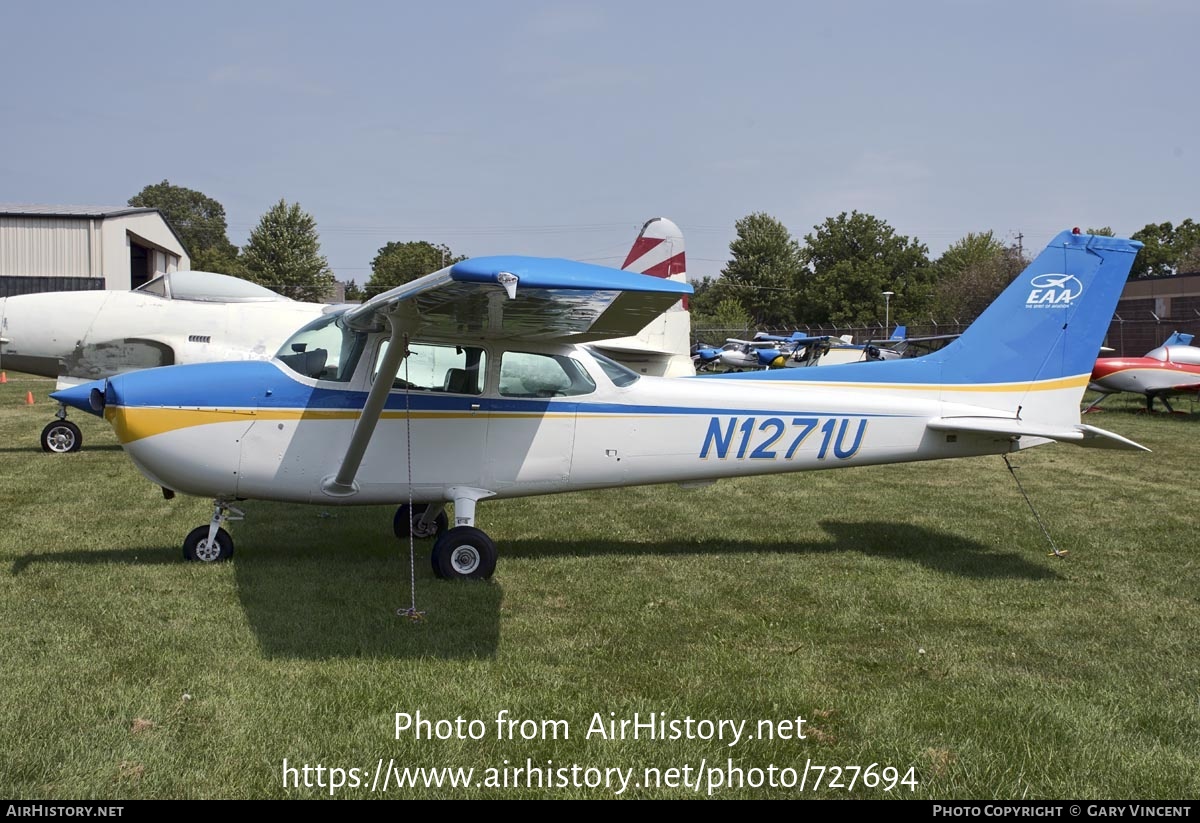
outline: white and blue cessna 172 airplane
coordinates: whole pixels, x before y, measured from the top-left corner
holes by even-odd
[[[1080,423],[1079,402],[1139,243],[1063,232],[957,341],[924,358],[690,378],[642,377],[584,346],[588,341],[631,334],[692,289],[683,283],[563,260],[502,256],[467,260],[313,322],[295,334],[274,360],[174,366],[125,374],[58,392],[56,399],[105,415],[140,472],[165,490],[215,498],[212,520],[187,535],[184,556],[205,562],[226,559],[234,550],[224,522],[241,518],[234,501],[256,499],[335,504],[398,504],[397,533],[437,537],[431,554],[434,571],[445,578],[486,578],[495,571],[496,545],[474,522],[480,500],[600,488],[1006,453],[1055,440],[1093,447],[1141,449],[1132,440]],[[454,527],[447,528],[446,503],[454,503]]]

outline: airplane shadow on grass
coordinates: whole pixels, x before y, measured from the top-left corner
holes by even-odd
[[[428,544],[416,546],[416,605],[428,618],[419,622],[397,613],[411,605],[410,571],[407,544],[373,538],[370,544],[352,537],[333,545],[306,537],[256,539],[253,527],[238,529],[236,554],[230,563],[206,567],[184,561],[178,546],[103,550],[50,551],[25,554],[11,563],[14,576],[30,568],[52,564],[160,566],[164,575],[175,575],[181,588],[196,582],[196,575],[223,575],[232,570],[234,586],[248,625],[266,658],[310,659],[367,658],[391,659],[412,658],[468,659],[494,657],[499,643],[499,619],[503,588],[497,581],[446,583],[434,579],[430,569]],[[179,608],[195,608],[194,601],[181,598]]]
[[[9,454],[26,454],[30,455],[47,454],[47,458],[53,457],[59,459],[73,459],[73,455],[59,455],[44,452],[36,442],[30,445],[10,446],[0,447],[0,453]],[[109,444],[89,445],[85,442],[82,452],[92,451],[119,452],[123,448],[118,444]]]
[[[429,543],[417,544],[417,607],[428,612],[428,619],[417,624],[396,613],[410,604],[409,567],[406,545],[348,536],[335,542],[280,536],[276,530],[241,529],[238,553],[232,563],[237,592],[249,625],[266,656],[274,658],[324,659],[347,658],[485,658],[497,654],[503,588],[497,581],[449,583],[433,579],[429,566]],[[771,543],[712,540],[691,543],[668,539],[651,543],[574,540],[527,540],[501,544],[500,575],[505,558],[548,559],[565,556],[770,554],[820,556],[844,551],[917,564],[937,572],[971,578],[1061,579],[1060,574],[1013,551],[998,550],[969,539],[909,524],[825,521],[820,524],[830,539]],[[116,550],[54,552],[25,555],[12,564],[14,575],[37,563],[180,565],[190,576],[198,567],[184,566],[177,547]]]
[[[822,540],[762,542],[706,541],[695,543],[671,541],[636,543],[613,541],[526,541],[502,547],[500,556],[529,558],[550,557],[557,555],[591,556],[629,554],[687,555],[759,553],[809,555],[856,552],[867,556],[915,563],[934,571],[975,579],[1016,578],[1033,580],[1062,579],[1059,574],[1030,559],[1023,552],[999,550],[967,538],[914,525],[879,521],[847,522],[826,520],[819,523],[830,539]]]

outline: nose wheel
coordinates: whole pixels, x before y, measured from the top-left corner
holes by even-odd
[[[207,563],[213,563],[228,560],[233,556],[233,541],[228,532],[219,527],[213,539],[209,539],[209,525],[194,528],[187,536],[183,545],[183,555],[186,560]]]
[[[228,521],[245,519],[243,512],[222,500],[215,500],[213,516],[209,524],[195,528],[187,536],[183,544],[183,555],[185,560],[206,563],[220,562],[232,558],[234,550],[233,540],[230,535],[222,526]]]
[[[61,454],[75,452],[81,448],[83,439],[81,431],[77,425],[67,419],[56,419],[45,426],[42,431],[40,439],[41,447],[44,452]]]

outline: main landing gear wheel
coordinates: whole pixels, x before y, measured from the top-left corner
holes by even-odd
[[[494,574],[497,558],[497,550],[493,541],[482,530],[469,526],[457,526],[441,534],[434,545],[431,556],[432,567],[436,576],[445,579],[488,579]]]
[[[399,506],[394,516],[393,526],[396,537],[403,540],[408,538],[411,530],[411,537],[418,539],[432,538],[447,531],[448,523],[448,518],[444,510],[439,513],[433,523],[423,524],[422,519],[428,508],[428,504],[416,504],[410,508],[408,504]]]
[[[82,445],[82,436],[81,431],[77,425],[65,419],[57,419],[46,425],[42,430],[40,440],[43,452],[66,453],[78,451]]]
[[[224,561],[230,559],[233,555],[234,548],[232,539],[228,532],[222,528],[217,529],[214,541],[209,542],[210,525],[203,525],[192,530],[187,536],[183,545],[183,555],[185,560],[209,563]]]

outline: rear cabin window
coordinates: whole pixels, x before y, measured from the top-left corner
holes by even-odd
[[[482,393],[486,374],[486,352],[480,348],[409,343],[410,354],[401,364],[393,384],[394,391],[406,389],[457,394],[478,395]],[[390,342],[385,340],[380,345],[372,375],[372,382],[378,374],[379,368]]]
[[[543,398],[585,395],[594,392],[596,385],[579,362],[567,356],[516,352],[504,352],[501,361],[499,391],[502,396],[524,398]]]

